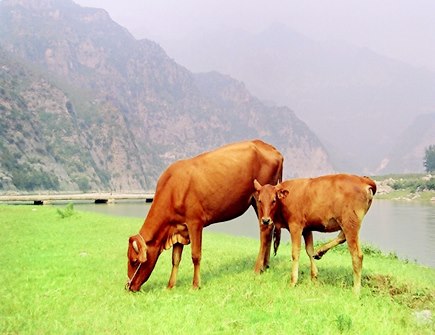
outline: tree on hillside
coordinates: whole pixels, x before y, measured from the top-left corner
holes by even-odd
[[[435,170],[435,145],[431,145],[425,149],[425,156],[423,162],[426,172],[434,172]]]

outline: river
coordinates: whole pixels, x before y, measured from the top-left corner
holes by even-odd
[[[410,202],[400,202],[384,200],[375,200],[372,205],[363,222],[360,234],[361,241],[372,245],[386,252],[395,252],[399,258],[414,261],[420,264],[435,267],[435,204],[426,204]],[[138,217],[138,231],[151,205],[135,202],[120,202],[115,204],[75,204],[76,210],[94,211],[114,216]],[[255,213],[251,207],[244,215],[229,222],[220,223],[209,226],[205,230],[257,238],[259,237]],[[315,240],[334,238],[338,233],[330,234],[315,233]],[[289,232],[283,231],[283,242],[289,240]]]

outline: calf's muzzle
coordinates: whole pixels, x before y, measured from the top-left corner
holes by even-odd
[[[267,225],[271,224],[272,222],[271,218],[269,217],[263,217],[261,220],[262,224]]]

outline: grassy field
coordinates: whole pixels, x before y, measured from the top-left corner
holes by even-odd
[[[318,262],[319,280],[313,284],[309,278],[309,261],[304,252],[301,256],[300,280],[296,288],[289,288],[290,245],[282,245],[277,256],[271,259],[271,269],[260,276],[255,276],[252,270],[258,249],[258,240],[204,232],[202,274],[202,288],[197,291],[191,290],[192,270],[189,246],[185,250],[176,288],[170,291],[165,288],[170,272],[170,252],[163,252],[152,275],[139,293],[129,293],[124,290],[126,279],[126,251],[128,237],[139,230],[143,220],[108,217],[97,214],[72,211],[63,215],[51,206],[0,206],[0,263],[0,334],[340,334],[434,334],[435,292],[435,269],[400,261],[391,256],[386,256],[370,247],[365,247],[362,294],[358,300],[352,293],[352,277],[350,257],[345,247],[334,249]]]

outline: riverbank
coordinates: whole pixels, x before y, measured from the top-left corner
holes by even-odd
[[[379,250],[365,246],[361,298],[356,298],[352,292],[352,270],[350,257],[345,245],[334,249],[317,262],[319,274],[317,283],[312,283],[309,277],[309,262],[305,252],[301,253],[300,276],[298,286],[289,288],[290,265],[290,244],[283,243],[276,257],[271,257],[271,269],[259,276],[255,276],[252,270],[259,247],[256,239],[204,232],[203,251],[201,267],[202,289],[194,292],[191,288],[193,269],[190,257],[190,247],[186,247],[180,267],[177,287],[170,291],[165,289],[171,266],[171,252],[163,252],[150,279],[136,295],[123,290],[126,279],[126,252],[128,237],[138,231],[137,219],[104,216],[100,214],[72,210],[69,215],[61,215],[56,208],[49,206],[0,206],[0,219],[2,230],[0,237],[0,276],[3,280],[0,289],[3,302],[0,306],[0,333],[43,334],[63,334],[67,333],[96,334],[106,333],[129,334],[136,329],[143,333],[212,334],[290,334],[433,334],[435,330],[434,318],[435,308],[435,269],[399,260],[393,255],[382,254]]]
[[[419,201],[435,203],[435,176],[428,174],[406,174],[402,175],[392,175],[372,177],[376,182],[378,188],[376,198],[380,199],[404,201]]]

